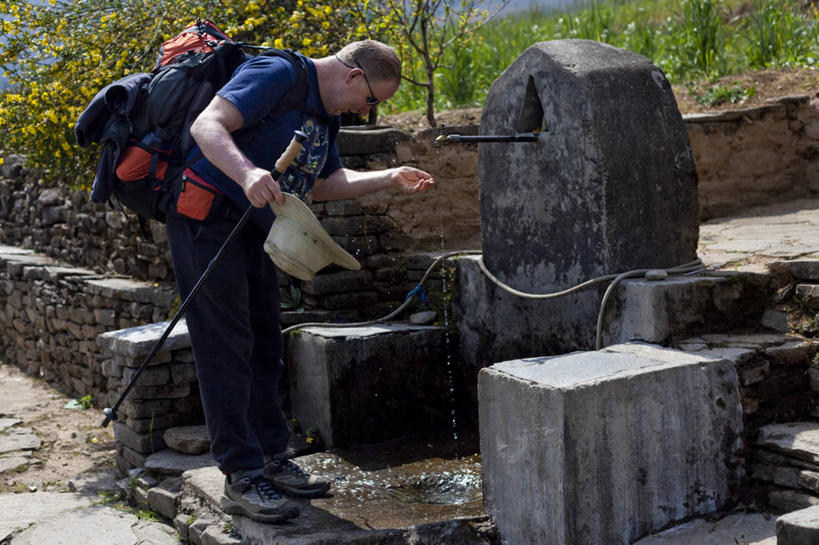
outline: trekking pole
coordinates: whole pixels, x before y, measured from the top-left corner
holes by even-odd
[[[235,237],[248,220],[253,209],[251,204],[246,210],[210,262],[176,313],[158,341],[154,345],[116,402],[112,407],[103,409],[105,417],[100,426],[105,427],[111,422],[118,419],[118,409],[141,374],[165,342],[170,333],[213,270],[221,258],[224,251],[228,245]],[[294,131],[294,136],[286,149],[275,163],[276,181],[281,176],[302,149],[302,144],[308,136],[303,131]]]

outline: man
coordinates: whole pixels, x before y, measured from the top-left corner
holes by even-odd
[[[400,85],[401,64],[392,47],[370,40],[349,44],[332,56],[313,60],[300,55],[293,61],[277,56],[258,56],[243,64],[192,125],[191,134],[205,158],[193,164],[185,175],[216,187],[230,199],[238,215],[250,204],[256,207],[249,223],[226,249],[223,258],[187,311],[186,317],[194,351],[202,401],[215,459],[226,476],[221,506],[226,513],[245,515],[260,521],[274,522],[298,516],[298,507],[277,493],[311,498],[325,494],[330,486],[329,480],[307,474],[285,456],[289,433],[277,397],[277,386],[282,373],[282,337],[280,331],[278,282],[275,269],[262,247],[273,220],[268,201],[284,202],[282,191],[317,200],[345,199],[392,187],[406,193],[425,192],[435,184],[430,174],[407,166],[373,172],[355,172],[342,167],[335,142],[341,113],[351,111],[366,117],[372,107],[392,97]],[[167,230],[180,294],[184,299],[235,224],[235,219],[204,222],[169,216]],[[300,61],[308,76],[307,93],[300,107],[268,119],[271,108],[289,93],[297,80]],[[309,136],[301,153],[277,182],[271,174],[275,162],[298,128]]]

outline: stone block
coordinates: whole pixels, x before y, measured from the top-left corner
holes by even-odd
[[[98,336],[98,342],[103,349],[115,354],[133,358],[145,357],[149,354],[154,345],[162,336],[170,322],[160,322],[104,333]],[[175,326],[168,336],[160,351],[167,352],[191,346],[186,324],[183,318]]]
[[[808,353],[812,348],[810,341],[792,341],[778,346],[774,346],[766,348],[765,352],[773,365],[796,365],[805,366],[809,364]]]
[[[385,324],[369,327],[341,328],[308,327],[287,336],[287,361],[290,366],[290,392],[293,414],[304,429],[315,426],[328,447],[367,443],[420,431],[430,432],[430,423],[448,424],[449,407],[454,401],[448,392],[444,330],[436,327]]]
[[[373,284],[373,277],[371,272],[367,270],[362,270],[358,271],[344,271],[326,274],[320,274],[310,281],[302,282],[302,289],[304,293],[312,295],[320,295],[350,292],[370,288]]]
[[[761,318],[761,325],[765,328],[780,332],[786,333],[790,331],[790,327],[787,313],[780,311],[769,309],[765,309]]]
[[[157,306],[168,307],[175,294],[167,288],[160,288],[150,283],[126,278],[106,278],[102,279],[91,279],[86,281],[88,293],[121,300],[152,304]]]
[[[805,492],[786,489],[771,490],[768,495],[768,501],[770,506],[784,513],[795,511],[819,505],[819,498]]]
[[[165,444],[162,435],[164,430],[153,430],[152,432],[143,434],[130,429],[123,423],[118,422],[114,422],[114,433],[117,441],[127,447],[142,454],[150,454],[165,448]]]
[[[187,426],[173,427],[165,430],[163,437],[167,446],[175,451],[188,454],[197,455],[206,452],[210,449],[210,441],[207,429],[203,424],[199,426]]]
[[[176,517],[178,500],[181,494],[181,482],[179,478],[170,478],[165,480],[157,486],[149,489],[147,492],[147,499],[150,509],[172,520]]]
[[[170,370],[168,364],[161,364],[159,365],[149,366],[143,369],[136,380],[135,386],[159,386],[168,384],[170,377]],[[138,368],[125,368],[122,372],[123,381],[130,382],[137,376]]]
[[[773,483],[783,487],[798,488],[800,485],[800,469],[786,466],[775,466],[764,464],[754,464],[752,467],[752,476],[757,479]]]
[[[776,527],[777,545],[814,545],[819,543],[819,505],[795,511],[781,516],[776,520]]]
[[[585,545],[629,543],[676,520],[717,511],[729,498],[729,484],[737,475],[732,472],[742,424],[736,372],[732,361],[711,361],[679,351],[641,344],[616,345],[599,352],[582,352],[556,357],[530,358],[499,363],[481,371],[479,379],[479,404],[484,503],[504,539],[510,543],[548,543],[552,545]]]
[[[481,235],[485,261],[490,271],[515,289],[538,293],[562,290],[594,277],[636,269],[672,267],[695,259],[699,225],[697,178],[691,146],[670,85],[661,71],[645,57],[601,43],[584,40],[557,40],[534,44],[521,54],[493,83],[485,100],[480,126],[481,135],[539,132],[537,142],[480,144],[479,157]]]
[[[174,356],[174,361],[170,366],[170,371],[173,384],[183,384],[197,381],[197,377],[195,365],[194,363],[178,362]]]
[[[763,299],[759,297],[762,293],[755,284],[752,277],[738,273],[727,277],[695,276],[675,277],[662,281],[638,279],[624,281],[617,293],[617,302],[612,303],[604,316],[603,345],[636,340],[661,344],[666,344],[675,337],[723,328],[728,324],[735,326],[762,314]]]
[[[167,413],[171,405],[171,401],[166,399],[140,400],[133,398],[127,398],[120,407],[119,412],[122,415],[130,418],[145,419],[155,418]]]
[[[363,216],[341,217],[331,217],[321,220],[321,224],[331,236],[344,236],[373,235],[385,232],[395,228],[395,221],[386,216],[379,216],[365,215]]]
[[[759,446],[771,448],[795,458],[819,465],[819,423],[811,422],[791,422],[793,423],[770,424],[760,428],[757,440]]]
[[[394,151],[397,143],[411,140],[411,136],[404,132],[391,128],[358,129],[350,128],[345,128],[339,132],[337,141],[339,154],[345,156],[354,155],[358,156],[379,153],[390,153]]]
[[[819,282],[819,260],[803,260],[788,261],[788,265],[793,276],[800,280],[815,281]]]
[[[797,284],[795,291],[795,295],[807,306],[815,310],[819,310],[819,285],[815,284]]]

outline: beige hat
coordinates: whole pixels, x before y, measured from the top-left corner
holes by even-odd
[[[330,264],[335,263],[351,270],[360,270],[361,264],[332,239],[306,204],[293,195],[284,193],[285,201],[283,205],[273,202],[269,204],[276,217],[264,245],[264,250],[281,270],[301,280],[313,280],[316,272]]]

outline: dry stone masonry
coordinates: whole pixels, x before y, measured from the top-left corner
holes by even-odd
[[[102,359],[95,340],[98,335],[109,330],[154,321],[165,317],[172,296],[170,292],[146,283],[123,278],[107,278],[88,270],[68,266],[51,258],[18,248],[0,247],[0,281],[4,287],[0,295],[0,304],[5,318],[0,323],[0,348],[8,360],[18,363],[27,373],[41,376],[51,382],[59,382],[68,393],[79,397],[91,394],[97,404],[108,390],[101,368]]]

